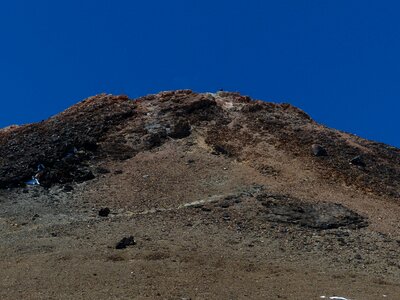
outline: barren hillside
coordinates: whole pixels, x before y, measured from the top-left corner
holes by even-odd
[[[44,122],[0,130],[0,299],[317,299],[339,296],[349,299],[400,299],[400,150],[317,124],[305,112],[288,104],[277,104],[254,100],[236,93],[225,92],[198,94],[188,90],[164,92],[135,99],[124,96],[100,95],[89,98]]]

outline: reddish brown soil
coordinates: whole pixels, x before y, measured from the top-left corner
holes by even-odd
[[[185,90],[159,93],[134,100],[124,96],[100,95],[87,99],[56,116],[40,123],[0,130],[0,295],[0,299],[318,299],[322,296],[341,296],[350,299],[400,299],[400,193],[400,150],[319,125],[302,111],[290,105],[255,101],[235,93],[198,94]],[[124,237],[134,236],[136,243],[121,250],[115,246]],[[320,144],[326,151],[328,156],[313,156],[311,144]],[[24,183],[36,174],[42,185],[26,187]],[[111,212],[107,217],[100,217],[97,211],[107,206]],[[38,175],[37,167],[40,163],[46,168]],[[362,163],[350,161],[358,155]]]

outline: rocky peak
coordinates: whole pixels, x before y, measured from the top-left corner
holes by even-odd
[[[46,166],[40,181],[44,186],[89,180],[95,177],[95,168],[103,160],[126,160],[144,151],[149,151],[173,140],[185,138],[193,134],[203,139],[212,153],[229,156],[242,161],[248,161],[255,164],[256,155],[268,155],[267,145],[281,152],[289,161],[294,158],[302,160],[306,164],[313,164],[323,179],[337,181],[376,193],[399,197],[400,167],[400,151],[396,148],[366,140],[317,124],[303,111],[289,104],[278,104],[256,100],[233,92],[198,93],[188,90],[177,90],[164,92],[135,99],[122,95],[118,96],[103,94],[86,99],[50,119],[34,124],[0,130],[0,188],[21,186],[34,175],[39,164]],[[316,157],[312,155],[312,147],[316,143],[325,148],[330,155]],[[357,156],[362,156],[364,166],[350,164],[351,160]]]

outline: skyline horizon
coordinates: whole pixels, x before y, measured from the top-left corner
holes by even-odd
[[[21,124],[9,124],[5,126],[1,126],[1,120],[0,123],[0,130],[3,129],[14,126],[23,126],[43,122],[41,121],[46,121],[68,109],[73,106],[76,105],[85,100],[99,95],[114,95],[112,96],[124,95],[128,96],[130,100],[134,101],[144,96],[155,94],[158,94],[164,92],[180,90],[190,90],[196,93],[202,94],[211,93],[215,94],[221,91],[231,93],[238,93],[244,96],[248,96],[254,101],[260,100],[264,102],[279,104],[283,104],[287,103],[301,110],[311,117],[311,119],[319,124],[331,129],[337,130],[374,142],[386,144],[393,147],[400,148],[400,146],[393,145],[377,140],[372,139],[359,135],[358,134],[326,125],[323,121],[317,120],[311,115],[306,111],[300,107],[296,106],[289,102],[285,102],[283,101],[279,102],[275,101],[267,101],[263,99],[254,98],[250,95],[246,95],[237,91],[225,90],[221,89],[214,91],[197,91],[187,88],[186,89],[164,90],[155,93],[151,93],[134,97],[129,96],[131,95],[121,94],[115,94],[111,93],[103,92],[83,98],[77,101],[71,105],[62,110],[47,117],[43,119]]]

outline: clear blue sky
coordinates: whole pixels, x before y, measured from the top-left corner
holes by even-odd
[[[278,102],[289,102],[303,109],[318,122],[368,138],[400,146],[399,122],[400,102],[400,1],[304,0],[241,0],[161,0],[157,1],[111,0],[49,1],[13,0],[0,3],[0,76],[1,88],[0,127],[37,121],[53,115],[86,97],[99,93],[125,94],[135,97],[164,90],[189,88],[201,92],[221,89],[237,91],[255,98]]]

